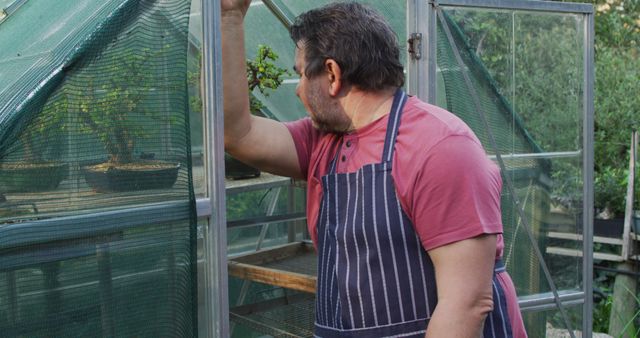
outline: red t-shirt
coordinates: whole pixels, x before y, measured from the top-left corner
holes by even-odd
[[[430,250],[447,244],[485,234],[498,234],[497,258],[502,256],[503,247],[500,196],[502,184],[499,169],[487,156],[479,140],[463,121],[451,113],[436,106],[427,104],[411,96],[404,107],[394,152],[392,173],[398,198],[405,213],[411,219],[425,249]],[[350,134],[338,135],[322,132],[314,128],[309,118],[286,123],[295,143],[301,169],[308,179],[307,204],[308,230],[315,244],[317,238],[316,226],[322,196],[321,177],[328,173],[331,161],[338,151],[337,173],[353,172],[365,165],[381,161],[389,113],[366,126]]]

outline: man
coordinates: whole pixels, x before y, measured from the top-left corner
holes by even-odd
[[[300,15],[291,28],[291,36],[296,45],[294,70],[301,77],[296,92],[309,114],[308,118],[286,124],[250,115],[245,81],[243,20],[250,0],[222,0],[222,33],[225,122],[225,148],[234,157],[266,171],[308,181],[308,228],[318,252],[318,269],[315,336],[323,337],[526,337],[513,285],[500,260],[503,246],[500,207],[501,180],[498,168],[488,159],[478,139],[462,121],[450,113],[405,94],[401,89],[404,79],[396,36],[384,19],[369,7],[354,3],[331,4]]]

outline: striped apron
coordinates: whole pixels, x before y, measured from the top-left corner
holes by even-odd
[[[318,235],[317,246],[319,259],[318,266],[315,337],[423,337],[430,318],[437,302],[436,284],[433,264],[423,248],[411,221],[403,211],[397,198],[391,173],[393,152],[401,115],[407,96],[399,89],[395,95],[389,118],[383,154],[381,163],[365,165],[355,172],[336,174],[337,155],[333,160],[328,174],[322,177],[323,196],[317,226]],[[511,337],[511,332],[504,293],[494,274],[494,310],[486,319],[483,337]],[[496,273],[505,269],[499,260],[496,264]]]

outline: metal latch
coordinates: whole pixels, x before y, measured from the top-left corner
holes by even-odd
[[[422,54],[421,55],[422,47],[422,33],[411,33],[409,38],[407,42],[408,44],[408,52],[411,56],[413,60],[414,59],[417,60],[421,58]]]

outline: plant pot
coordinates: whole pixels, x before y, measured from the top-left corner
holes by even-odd
[[[614,219],[594,219],[594,235],[599,236],[613,238],[622,238],[624,227],[624,218],[616,218]]]
[[[232,179],[243,179],[259,177],[261,172],[260,170],[246,164],[236,159],[225,153],[225,177]]]
[[[155,189],[167,189],[172,187],[176,181],[180,165],[179,163],[173,163],[158,161],[146,161],[124,164],[102,163],[94,165],[88,166],[82,168],[87,184],[97,192],[116,192]]]
[[[68,166],[66,163],[34,163],[22,162],[20,163],[4,163],[0,164],[0,192],[5,193],[19,193],[48,191],[56,189],[62,180],[66,178]]]

